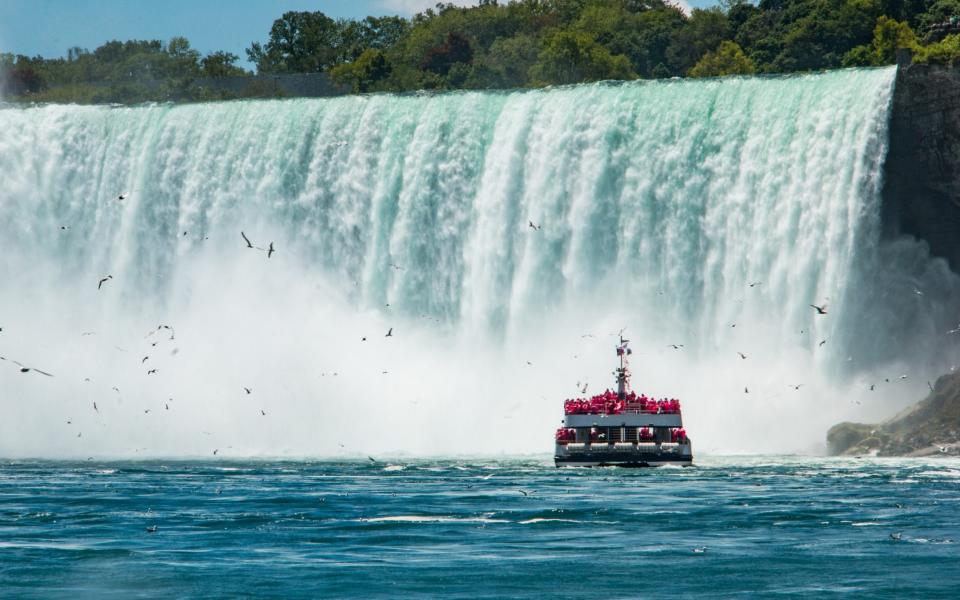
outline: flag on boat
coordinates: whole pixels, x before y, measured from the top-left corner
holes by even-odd
[[[621,356],[625,354],[629,355],[632,354],[632,350],[628,348],[628,343],[625,343],[617,347],[617,356]]]

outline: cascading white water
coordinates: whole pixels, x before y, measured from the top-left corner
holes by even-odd
[[[0,110],[1,237],[0,354],[54,372],[52,380],[0,364],[0,455],[124,455],[255,454],[333,455],[381,452],[478,454],[549,451],[563,398],[575,395],[578,380],[594,390],[612,384],[613,334],[624,327],[634,343],[635,387],[657,396],[680,396],[697,448],[720,452],[812,449],[837,419],[874,417],[918,398],[928,376],[950,367],[958,352],[945,330],[958,299],[958,278],[915,241],[880,239],[880,190],[894,68],[787,77],[602,84],[523,92],[353,97],[125,108],[50,106]],[[275,256],[246,248],[241,229],[260,247],[275,243]],[[161,322],[175,327],[173,341],[162,331],[147,337]],[[828,315],[818,316],[809,305],[827,303]]]

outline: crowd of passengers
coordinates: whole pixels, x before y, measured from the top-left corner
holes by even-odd
[[[648,413],[680,413],[680,403],[678,399],[657,399],[649,398],[644,394],[638,395],[632,391],[626,394],[625,400],[621,400],[616,392],[609,390],[588,399],[569,399],[564,402],[565,414],[620,414],[625,411]]]
[[[559,428],[556,432],[555,438],[557,442],[567,443],[568,442],[574,442],[576,438],[575,430],[571,428]],[[687,441],[687,435],[684,428],[670,428],[671,441],[675,443],[683,443]],[[652,441],[654,437],[653,431],[649,428],[645,427],[639,429],[637,434],[639,441]],[[596,428],[591,428],[590,437],[590,442],[601,442],[606,441],[606,434],[601,432]]]

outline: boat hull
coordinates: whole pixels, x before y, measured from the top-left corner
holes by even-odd
[[[632,468],[665,466],[663,465],[691,466],[693,462],[692,444],[670,444],[655,448],[653,444],[629,445],[619,445],[595,444],[587,445],[557,444],[555,451],[555,463],[556,467],[567,466],[600,467],[605,466],[616,466]]]
[[[613,454],[601,457],[593,456],[555,456],[555,467],[604,467],[611,466],[629,468],[657,467],[666,465],[685,466],[692,466],[693,462],[692,456],[665,457],[656,455],[644,457],[633,455],[617,456]]]

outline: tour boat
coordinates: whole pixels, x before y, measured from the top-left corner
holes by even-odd
[[[672,398],[654,399],[631,391],[628,358],[631,353],[628,343],[622,336],[616,350],[621,364],[615,372],[617,379],[617,391],[608,390],[591,398],[569,399],[564,402],[565,417],[556,433],[555,466],[591,466],[652,467],[666,465],[691,466],[693,459],[691,442],[683,428],[680,401]]]

